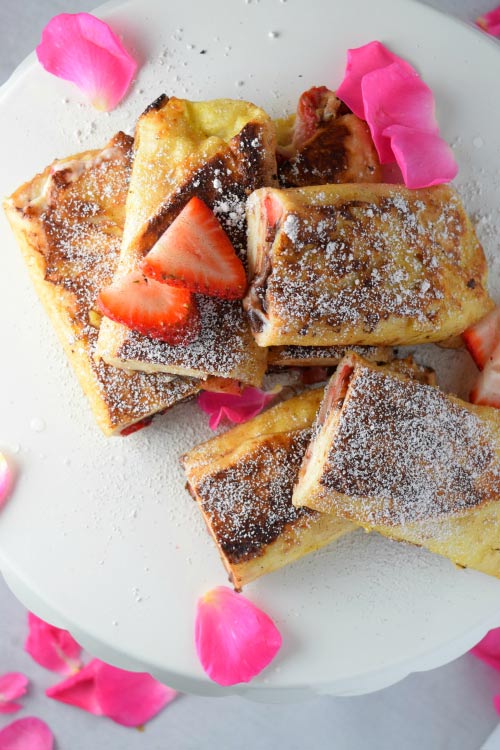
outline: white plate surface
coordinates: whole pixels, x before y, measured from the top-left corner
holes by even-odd
[[[0,391],[1,395],[0,447],[15,453],[20,469],[16,493],[0,515],[0,566],[17,595],[39,615],[68,628],[95,655],[122,666],[147,670],[180,690],[217,695],[239,692],[260,700],[289,700],[317,693],[348,694],[367,692],[397,681],[410,672],[435,667],[463,653],[500,619],[500,581],[474,572],[455,569],[451,563],[418,549],[359,532],[318,553],[249,586],[245,593],[276,619],[285,643],[275,662],[248,686],[222,689],[206,680],[192,648],[195,599],[207,589],[225,582],[225,574],[196,507],[186,494],[177,456],[209,434],[204,417],[194,405],[181,406],[149,428],[126,439],[102,438],[28,280],[18,250],[2,215],[2,271],[0,275],[1,345]],[[495,44],[476,31],[409,0],[349,0],[348,4],[323,0],[220,0],[167,3],[162,0],[133,0],[98,11],[120,32],[143,64],[130,96],[109,116],[92,111],[69,84],[50,77],[31,57],[0,92],[1,194],[5,196],[56,158],[102,144],[118,129],[131,130],[138,114],[162,92],[196,99],[229,96],[251,99],[275,116],[291,109],[302,89],[325,83],[334,89],[342,77],[346,49],[378,38],[415,64],[436,95],[438,120],[460,163],[459,188],[476,221],[490,261],[493,295],[499,300],[497,237],[500,233],[500,104],[497,94],[500,56]],[[474,371],[466,354],[446,353],[437,356],[431,347],[422,350],[421,360],[435,364],[447,387],[466,393]]]

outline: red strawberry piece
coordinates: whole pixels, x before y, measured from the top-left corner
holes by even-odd
[[[471,402],[475,404],[492,406],[500,409],[500,343],[489,357],[470,395]]]
[[[204,202],[197,197],[193,197],[176,218],[141,262],[140,267],[145,275],[160,282],[187,289],[192,292],[228,299],[240,299],[244,296],[247,284],[245,270],[228,237],[216,217]]]
[[[274,230],[283,214],[283,208],[279,200],[271,195],[266,195],[263,202],[263,207],[265,214],[265,218],[269,230]]]
[[[120,436],[127,436],[132,434],[150,425],[153,420],[153,416],[148,416],[124,428],[120,432]]]
[[[199,316],[194,298],[188,291],[168,286],[147,278],[141,272],[137,271],[129,274],[101,290],[96,303],[103,315],[149,337],[160,339],[172,345],[191,343],[197,337],[199,330]]]
[[[296,118],[294,130],[293,145],[297,148],[310,139],[315,133],[318,127],[320,120],[319,110],[323,101],[325,96],[330,92],[324,85],[320,87],[313,87],[301,94],[297,107]]]
[[[477,323],[466,330],[462,335],[467,348],[479,369],[483,369],[489,357],[500,342],[500,306],[493,310]]]

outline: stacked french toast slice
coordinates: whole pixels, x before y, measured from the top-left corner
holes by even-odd
[[[31,181],[20,187],[4,204],[7,215],[15,233],[37,292],[59,336],[67,356],[89,401],[97,422],[106,435],[127,434],[147,422],[155,415],[198,392],[198,380],[114,368],[95,356],[101,317],[95,304],[100,289],[111,281],[117,267],[125,217],[125,207],[133,150],[133,138],[119,132],[104,149],[85,152],[54,163]]]

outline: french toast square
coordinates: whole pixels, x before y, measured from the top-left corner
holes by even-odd
[[[63,160],[56,161],[33,179],[22,186],[4,203],[6,213],[22,252],[36,290],[61,340],[68,358],[89,401],[97,422],[105,434],[110,435],[125,431],[199,391],[199,382],[195,380],[120,370],[94,358],[101,318],[94,304],[100,289],[111,281],[117,264],[125,216],[125,204],[130,173],[133,139],[119,132],[104,149],[84,152]]]
[[[326,389],[314,429],[314,436],[307,450],[293,495],[294,504],[334,515],[395,540],[411,542],[451,559],[455,564],[500,577],[500,411],[494,408],[469,404],[434,387],[414,381],[403,372],[397,373],[381,368],[354,355],[348,355],[341,363]]]
[[[232,429],[191,450],[181,458],[187,479],[189,491],[197,502],[234,587],[239,589],[254,579],[286,565],[354,530],[355,525],[348,520],[304,508],[294,508],[291,499],[299,468],[312,435],[312,427],[324,393],[324,388],[317,388],[282,402],[246,423]],[[400,370],[426,383],[433,377],[430,371],[415,364],[409,359],[395,361],[387,366]]]
[[[276,121],[278,142],[278,175],[280,186],[286,188],[338,183],[347,183],[382,182],[382,172],[377,153],[367,124],[355,115],[336,97],[335,93],[322,86],[304,93],[300,99],[296,114]],[[305,127],[302,110],[304,101],[311,93],[314,98],[314,126]]]
[[[275,134],[273,123],[262,110],[246,102],[225,99],[205,102],[194,102],[161,96],[139,119],[136,128],[134,158],[126,209],[125,231],[117,273],[118,278],[133,270],[193,196],[202,199],[217,216],[241,259],[246,260],[246,228],[245,205],[247,197],[255,188],[276,183]],[[210,376],[233,378],[251,385],[260,385],[266,368],[266,349],[256,346],[240,301],[232,302],[196,295],[201,318],[201,333],[193,344],[173,346],[131,331],[122,325],[105,318],[99,334],[98,353],[109,364],[148,372],[158,371],[206,378]]]
[[[342,536],[355,528],[353,523],[304,508],[294,508],[291,502],[292,489],[311,434],[311,428],[324,391],[318,388],[281,403],[247,423],[232,429],[185,454],[181,459],[187,478],[189,491],[197,502],[234,587],[240,589],[253,580],[288,564]]]
[[[487,292],[487,266],[484,254],[457,193],[447,184],[413,191],[399,185],[373,184],[339,184],[283,190],[265,188],[254,192],[247,205],[249,231],[248,260],[251,283],[244,302],[257,343],[262,346],[334,346],[375,345],[390,346],[441,341],[460,333],[484,316],[494,305]]]

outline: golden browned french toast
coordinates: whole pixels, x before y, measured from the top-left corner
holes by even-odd
[[[103,150],[88,151],[54,163],[43,172],[17,190],[3,205],[21,249],[37,292],[52,321],[101,429],[108,435],[130,430],[131,426],[146,420],[199,390],[197,381],[164,375],[122,371],[94,358],[100,320],[95,304],[99,290],[111,280],[117,263],[124,221],[133,139],[119,132]]]
[[[206,102],[198,102],[162,97],[147,109],[136,125],[135,152],[126,209],[125,229],[117,275],[122,276],[133,270],[194,195],[201,198],[216,214],[237,252],[244,259],[246,251],[246,222],[244,209],[247,196],[256,188],[276,182],[275,135],[271,121],[262,110],[246,102],[225,99]],[[260,385],[266,366],[266,351],[255,344],[240,302],[234,302],[196,295],[202,324],[199,336],[192,344],[173,346],[134,332],[122,325],[105,318],[99,334],[98,353],[105,361],[116,366],[151,372],[167,372],[204,378],[212,376],[238,379],[248,384]]]
[[[278,174],[281,187],[300,187],[332,183],[369,182],[381,182],[382,176],[378,156],[367,124],[356,116],[327,87],[314,87],[300,96],[296,115],[277,121],[278,149]]]
[[[451,187],[444,185],[418,190],[409,190],[399,185],[340,184],[285,190],[267,188],[256,191],[249,200],[247,209],[249,230],[248,260],[251,284],[244,302],[257,343],[261,346],[330,346],[414,344],[448,339],[483,317],[494,306],[486,290],[487,267],[483,251],[457,194]]]
[[[311,428],[324,390],[318,388],[281,403],[250,421],[204,443],[183,456],[181,460],[187,477],[188,488],[198,504],[235,589],[240,589],[254,579],[290,563],[338,538],[354,528],[354,524],[304,508],[294,508],[291,502],[292,489],[311,433]]]
[[[353,529],[353,525],[345,520],[303,508],[293,508],[291,495],[305,451],[311,437],[311,429],[325,390],[321,388],[308,391],[281,403],[255,418],[193,449],[181,458],[188,482],[188,488],[198,504],[233,584],[238,589],[258,577],[284,566],[325,545]],[[388,367],[402,369],[411,377],[427,383],[433,376],[432,372],[415,364],[409,359],[393,361]]]
[[[319,347],[291,346],[270,347],[268,351],[268,367],[287,367],[336,366],[349,351],[354,351],[368,360],[381,363],[391,361],[394,355],[392,348],[379,346],[375,347],[335,347]]]
[[[314,437],[307,450],[293,495],[293,504],[332,514],[393,539],[408,541],[450,558],[454,563],[500,577],[500,412],[495,408],[474,406],[439,390],[350,355],[341,363],[326,389],[315,427]]]

